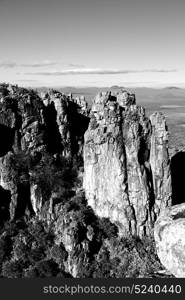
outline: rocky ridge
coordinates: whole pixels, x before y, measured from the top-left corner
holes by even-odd
[[[152,234],[154,222],[160,213],[166,207],[171,205],[171,180],[168,150],[168,133],[164,116],[160,113],[153,114],[150,118],[146,117],[144,109],[136,104],[135,95],[123,90],[113,94],[109,92],[97,94],[90,112],[84,97],[73,98],[71,94],[67,96],[60,92],[54,90],[50,90],[40,95],[35,91],[5,84],[1,84],[0,89],[0,133],[2,141],[0,149],[0,225],[7,221],[13,224],[21,220],[36,227],[38,222],[51,229],[54,234],[54,245],[48,251],[47,257],[56,260],[56,250],[65,254],[59,264],[65,266],[65,271],[75,277],[85,276],[94,272],[95,276],[104,269],[104,260],[110,259],[110,267],[114,266],[114,258],[122,261],[116,270],[102,271],[111,276],[112,272],[116,274],[122,274],[125,266],[119,250],[125,247],[124,241],[117,240],[117,228],[121,237],[138,236],[142,239]],[[138,262],[142,264],[142,256],[139,250],[132,245],[131,250],[126,251],[126,258],[132,253]],[[115,239],[118,250],[117,256],[113,256],[113,247],[111,238]],[[19,261],[15,246],[12,260]],[[22,243],[22,237],[17,236],[17,243]],[[84,188],[85,196],[79,196]]]

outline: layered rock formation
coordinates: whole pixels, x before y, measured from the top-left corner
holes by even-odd
[[[125,91],[121,91],[114,95],[110,93],[99,94],[94,101],[91,112],[91,118],[88,130],[85,134],[84,157],[84,188],[89,205],[93,208],[97,215],[101,217],[107,217],[114,223],[118,225],[121,236],[129,233],[139,235],[140,237],[151,232],[154,222],[160,211],[170,204],[171,198],[171,181],[167,143],[168,136],[164,118],[160,113],[153,114],[150,119],[146,117],[144,109],[136,104],[135,95],[129,93]]]
[[[159,257],[161,262],[167,270],[171,272],[175,277],[184,278],[185,276],[185,204],[183,203],[178,205],[173,206],[170,208],[166,208],[160,215],[155,224],[154,235],[156,243],[157,253]]]

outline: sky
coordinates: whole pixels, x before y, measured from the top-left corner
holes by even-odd
[[[0,82],[8,82],[24,86],[112,86],[112,85],[157,87],[173,85],[185,88],[185,40],[184,36],[185,30],[185,0],[0,0]]]

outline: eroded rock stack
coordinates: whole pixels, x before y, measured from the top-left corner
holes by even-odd
[[[170,204],[171,198],[171,179],[168,152],[168,135],[164,117],[160,114],[153,114],[150,119],[146,117],[144,109],[136,104],[135,95],[129,93],[124,90],[114,95],[110,93],[101,93],[95,98],[91,112],[91,118],[88,130],[85,134],[84,157],[84,187],[87,199],[89,204],[94,210],[98,216],[108,218],[119,227],[121,235],[129,234],[142,236],[150,233],[154,223],[160,211]]]

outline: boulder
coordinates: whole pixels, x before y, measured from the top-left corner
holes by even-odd
[[[185,278],[185,203],[180,204],[172,206],[162,211],[155,224],[154,231],[154,236],[156,244],[157,253],[159,258],[161,262],[167,270],[171,272],[175,277],[181,278]]]

